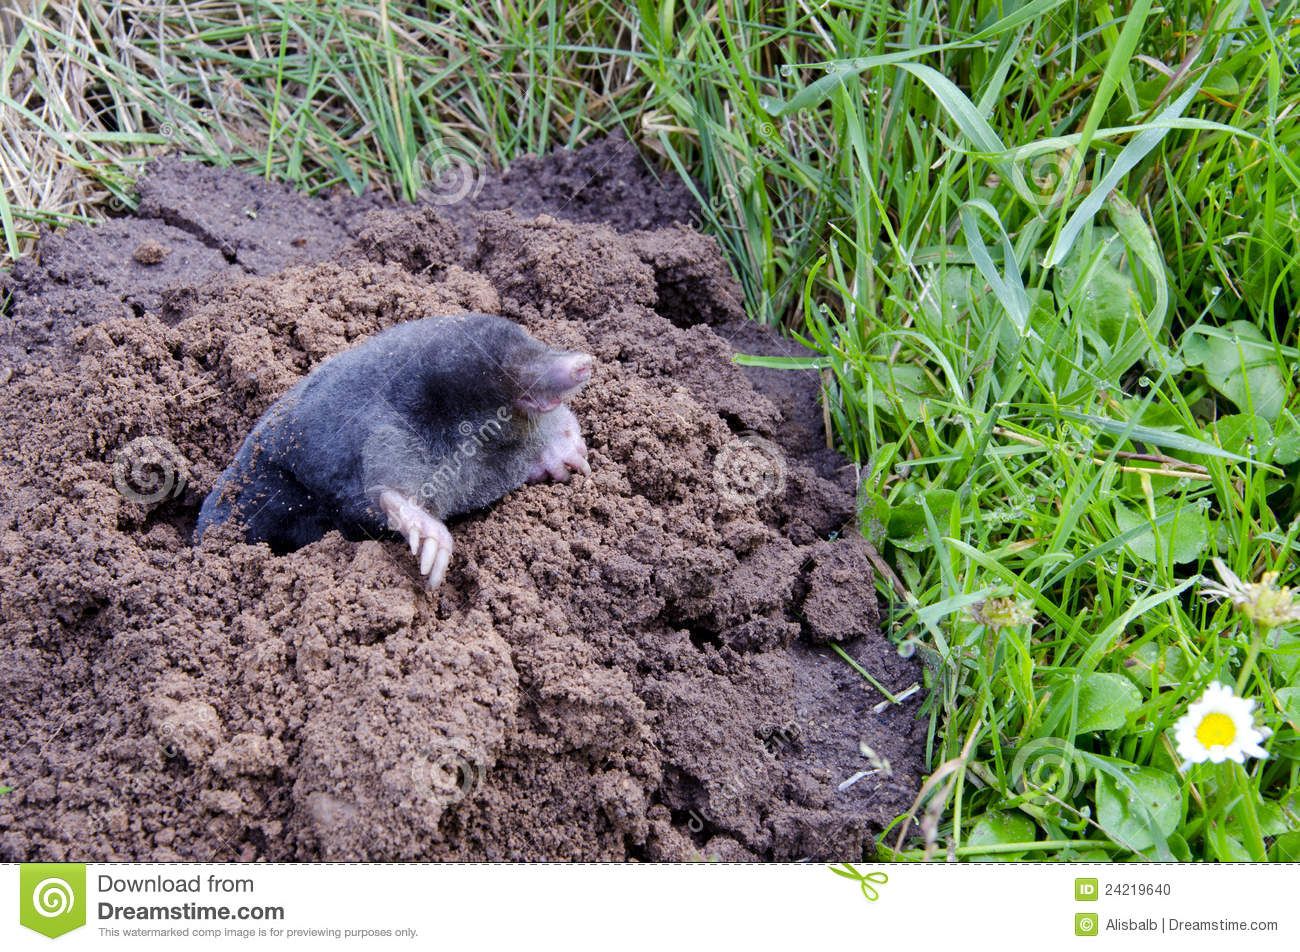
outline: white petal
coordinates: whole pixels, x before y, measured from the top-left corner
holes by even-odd
[[[1177,750],[1178,755],[1192,763],[1200,763],[1205,761],[1208,757],[1208,752],[1204,746],[1193,740],[1178,743]]]

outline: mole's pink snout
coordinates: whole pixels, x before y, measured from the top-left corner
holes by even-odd
[[[560,389],[566,388],[571,392],[575,391],[587,383],[591,379],[594,360],[590,355],[579,353],[568,353],[561,356],[555,363],[555,372]]]
[[[572,352],[565,352],[552,355],[545,359],[537,370],[534,380],[517,401],[520,408],[529,413],[544,413],[554,409],[574,395],[592,378],[594,358],[587,354]]]

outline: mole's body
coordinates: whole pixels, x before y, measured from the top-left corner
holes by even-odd
[[[566,481],[571,471],[589,473],[586,447],[572,412],[563,404],[590,379],[592,360],[588,355],[552,350],[503,317],[474,314],[432,318],[400,324],[322,363],[266,411],[204,502],[195,535],[232,517],[242,524],[250,542],[266,542],[279,553],[299,548],[335,528],[351,539],[379,537],[391,529],[407,539],[431,588],[440,583],[451,555],[451,538],[442,521],[489,504],[522,484],[549,477]]]

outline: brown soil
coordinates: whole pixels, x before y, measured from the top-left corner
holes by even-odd
[[[247,176],[174,161],[159,163],[142,184],[141,215],[51,236],[11,276],[0,348],[0,786],[0,860],[101,860],[861,858],[879,829],[911,804],[922,768],[916,702],[874,710],[881,697],[820,643],[835,639],[882,682],[901,691],[920,676],[882,637],[866,549],[851,528],[853,473],[822,446],[816,376],[747,372],[728,361],[733,347],[782,353],[790,346],[742,323],[738,293],[712,241],[685,227],[689,202],[650,178],[629,146],[615,142],[527,163],[453,210],[378,209],[373,199],[310,199]],[[198,504],[261,411],[319,360],[393,323],[454,309],[505,313],[547,342],[595,354],[598,374],[573,405],[591,449],[592,477],[523,489],[451,527],[458,546],[446,584],[430,597],[399,541],[346,542],[336,534],[282,558],[216,530],[196,549],[188,542]],[[839,783],[869,767],[861,743],[893,765],[840,791]]]

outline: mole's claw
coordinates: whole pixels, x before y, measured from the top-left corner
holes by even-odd
[[[383,490],[379,497],[379,506],[388,518],[390,527],[407,539],[413,555],[418,558],[420,574],[426,577],[429,590],[436,589],[445,577],[453,549],[453,540],[445,525],[417,503],[394,490]]]
[[[567,482],[572,473],[580,473],[587,476],[591,476],[591,468],[587,458],[588,450],[578,426],[577,420],[567,408],[561,408],[553,412],[559,416],[553,418],[554,430],[529,470],[527,482],[539,482],[548,476],[556,481]]]
[[[430,590],[436,589],[441,583],[446,573],[452,552],[450,542],[447,545],[439,548],[432,569],[428,574],[428,586]]]

